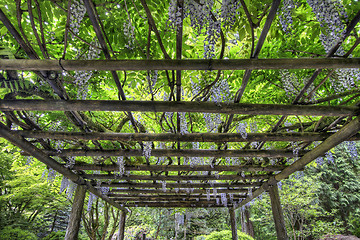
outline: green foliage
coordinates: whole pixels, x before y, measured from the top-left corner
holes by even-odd
[[[231,230],[224,230],[222,231],[217,232],[213,232],[205,237],[204,235],[196,237],[195,240],[230,240],[232,239],[232,235]],[[252,237],[238,230],[237,235],[238,233],[238,240],[254,240]]]
[[[57,231],[59,232],[53,232],[48,235],[44,238],[41,239],[43,240],[60,240],[64,239],[66,232],[62,231]]]
[[[7,226],[0,231],[0,240],[20,240],[18,239],[25,240],[37,240],[37,238],[35,234],[29,231],[21,229],[22,228],[12,228],[11,226]]]
[[[359,170],[360,164],[359,157],[351,155],[351,153],[348,149],[348,143],[344,143],[332,150],[332,157],[327,158],[323,165],[319,165],[315,168],[311,168],[311,171],[317,175],[320,182],[319,188],[316,193],[322,208],[329,213],[333,212],[337,215],[339,220],[341,221],[346,232],[348,232],[350,228],[349,222],[349,218],[352,213],[356,213],[359,209],[360,203],[360,179]]]

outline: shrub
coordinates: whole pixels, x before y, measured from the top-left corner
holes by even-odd
[[[63,240],[65,237],[66,232],[64,231],[60,231],[56,232],[53,232],[48,235],[44,238],[42,239],[45,240]]]
[[[213,232],[210,234],[211,235],[205,236],[205,240],[232,240],[232,234],[230,230],[222,230],[224,231],[217,232]],[[254,240],[252,237],[242,232],[238,231],[238,240]]]
[[[19,240],[17,239],[26,240],[37,240],[37,236],[29,231],[20,229],[21,228],[12,228],[11,226],[7,226],[0,231],[0,240]]]

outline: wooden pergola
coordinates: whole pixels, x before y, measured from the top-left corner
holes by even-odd
[[[106,60],[60,60],[40,59],[0,8],[0,20],[26,53],[29,59],[0,59],[0,70],[11,71],[32,71],[51,86],[57,98],[52,100],[24,99],[0,99],[0,110],[12,121],[10,117],[17,111],[63,111],[81,131],[77,132],[44,131],[24,118],[22,123],[13,122],[22,126],[22,130],[12,130],[4,123],[0,123],[0,136],[4,138],[21,149],[23,155],[32,156],[77,184],[77,188],[66,239],[75,239],[78,231],[86,191],[90,192],[122,211],[120,229],[120,239],[123,239],[126,213],[129,207],[194,208],[211,208],[228,207],[231,219],[233,239],[237,239],[235,210],[244,206],[265,192],[269,191],[278,239],[288,239],[285,227],[277,186],[278,182],[289,177],[293,173],[303,170],[306,165],[344,141],[359,141],[360,121],[359,117],[360,109],[358,105],[327,106],[320,103],[308,105],[304,104],[305,93],[323,69],[352,68],[360,68],[360,58],[333,57],[336,51],[351,33],[360,19],[360,12],[350,22],[343,37],[328,53],[326,58],[296,59],[257,59],[281,0],[274,0],[267,16],[265,24],[251,59],[182,60],[182,26],[177,30],[176,45],[176,59],[172,59],[166,54],[164,60],[112,60],[98,18],[91,0],[83,0]],[[241,103],[241,98],[253,71],[268,69],[315,69],[313,74],[290,105],[276,104],[249,104]],[[188,70],[218,71],[223,70],[245,70],[241,86],[232,102],[213,102],[181,101],[181,83],[188,80],[181,78],[181,72]],[[227,121],[222,133],[201,132],[180,133],[181,122],[178,114],[175,128],[177,132],[147,133],[139,132],[133,112],[172,113],[213,113],[227,115]],[[166,70],[174,72],[176,77],[175,92],[176,101],[128,101],[116,71]],[[110,71],[118,88],[119,100],[71,100],[65,90],[57,81],[60,71],[87,70]],[[88,127],[82,113],[89,111],[125,112],[134,128],[134,132],[98,132]],[[262,116],[267,115],[279,115],[279,120],[269,132],[247,133],[246,139],[239,133],[229,132],[229,126],[237,114]],[[311,116],[334,117],[334,120],[322,127],[321,131],[277,132],[287,116]],[[76,161],[69,164],[74,157],[104,157],[145,158],[144,164],[129,165],[125,163],[125,174],[119,174],[120,169],[117,163],[107,164],[85,163]],[[151,149],[151,158],[174,159],[168,163],[157,164],[144,156],[145,142],[176,143],[173,149]],[[80,148],[55,150],[45,143],[48,139],[53,140],[82,142]],[[290,147],[283,149],[263,149],[264,142],[296,142],[300,147],[296,152]],[[181,142],[217,143],[218,149],[181,149]],[[197,165],[184,164],[186,158],[203,157],[213,159],[213,164]],[[104,148],[100,144],[105,141],[125,143],[124,148]],[[141,0],[152,28],[156,32],[156,25],[146,4],[145,0]],[[248,143],[245,149],[227,149],[227,143]],[[228,163],[215,160],[220,158],[239,158],[238,163]],[[319,145],[312,149],[307,148],[313,141],[321,141]],[[281,159],[299,157],[291,164]],[[220,203],[220,194],[225,194],[227,203]],[[138,148],[129,148],[126,143],[137,143]],[[268,159],[280,159],[273,165],[269,163]],[[258,142],[257,147],[251,147],[251,142]],[[261,157],[262,161],[246,160]],[[109,192],[103,192],[101,188],[106,188]]]

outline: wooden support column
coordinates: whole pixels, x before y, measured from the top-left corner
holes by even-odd
[[[125,210],[121,210],[120,216],[119,229],[119,234],[117,240],[122,240],[124,239],[125,227],[126,214],[127,212]]]
[[[277,239],[282,240],[286,240],[290,239],[288,238],[284,220],[284,218],[281,206],[279,194],[277,184],[274,185],[269,187],[269,193],[271,201],[272,210],[276,231],[277,235]]]
[[[236,240],[238,239],[237,232],[237,226],[236,222],[235,209],[233,208],[229,208],[230,219],[232,234],[232,240]]]
[[[85,187],[81,185],[77,185],[71,212],[66,232],[65,239],[66,240],[74,240],[78,239],[78,234],[80,226],[82,212],[86,193],[86,189]]]

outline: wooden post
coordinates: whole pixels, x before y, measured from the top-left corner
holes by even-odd
[[[238,239],[237,232],[237,226],[236,222],[235,209],[233,208],[229,208],[230,219],[232,234],[232,240],[236,240]]]
[[[124,239],[125,227],[126,213],[128,213],[124,210],[121,210],[120,216],[119,229],[119,234],[117,239],[119,240],[123,240]]]
[[[288,238],[284,220],[284,218],[281,206],[279,194],[277,185],[275,183],[275,185],[269,187],[269,193],[271,201],[272,210],[276,231],[277,235],[277,239],[282,240],[286,240],[290,239]]]
[[[68,225],[66,231],[65,240],[74,240],[78,239],[78,234],[80,226],[82,212],[85,198],[86,189],[85,187],[81,185],[77,185],[71,212]]]

